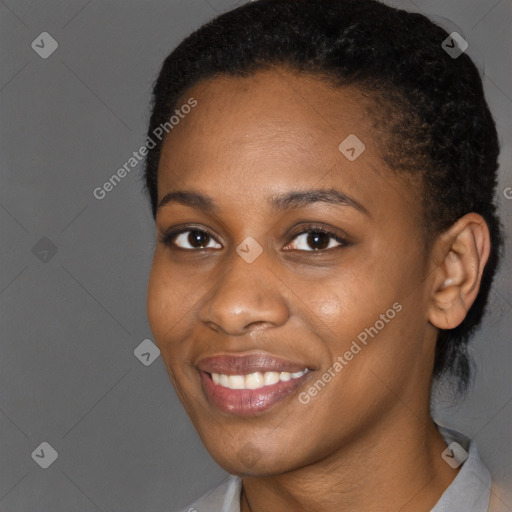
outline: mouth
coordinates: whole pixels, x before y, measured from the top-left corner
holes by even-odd
[[[307,365],[281,359],[265,354],[252,354],[244,356],[223,355],[204,359],[198,364],[203,390],[209,402],[224,413],[246,416],[262,413],[296,392],[310,376],[312,370]]]

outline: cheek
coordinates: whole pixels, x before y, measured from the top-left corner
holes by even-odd
[[[180,384],[184,380],[181,376],[185,370],[183,362],[187,360],[186,345],[178,340],[186,339],[187,323],[187,312],[190,308],[182,288],[175,281],[168,271],[167,267],[156,254],[149,275],[147,294],[147,314],[148,322],[156,343],[160,350],[162,359],[165,365],[171,381],[180,399],[186,408],[185,393]]]
[[[394,281],[392,286],[390,280],[384,280],[385,286],[367,289],[352,305],[349,314],[354,319],[347,327],[343,341],[338,350],[347,362],[343,370],[354,399],[358,402],[366,396],[381,397],[384,401],[400,394],[413,383],[422,372],[422,368],[425,364],[423,357],[425,329],[426,324],[423,313],[423,292],[420,286],[411,292],[407,282]]]
[[[191,308],[190,303],[190,297],[169,270],[159,255],[155,254],[149,278],[147,292],[147,315],[149,326],[162,353],[166,352],[175,339],[179,339],[186,327],[187,313]]]
[[[336,325],[343,316],[343,311],[345,310],[347,301],[346,294],[346,290],[342,289],[331,281],[325,282],[319,281],[314,284],[307,283],[307,286],[298,282],[296,287],[297,291],[297,296],[301,297],[301,301],[307,308],[307,316],[317,320],[329,327]]]
[[[369,251],[368,254],[382,254],[379,258],[363,258],[359,252],[358,257],[327,279],[308,285],[308,292],[302,295],[310,325],[319,334],[333,361],[350,349],[352,342],[356,341],[361,347],[361,353],[356,357],[360,364],[351,364],[352,367],[363,365],[369,370],[373,367],[380,368],[383,373],[393,373],[398,362],[415,356],[421,346],[425,326],[422,275],[423,270],[418,257],[404,251],[403,258],[399,258],[396,253],[392,256],[380,247],[379,251]]]
[[[154,259],[151,269],[147,291],[147,316],[149,325],[158,345],[160,346],[165,332],[169,328],[172,323],[170,316],[173,310],[172,305],[166,292],[167,287],[158,262]]]

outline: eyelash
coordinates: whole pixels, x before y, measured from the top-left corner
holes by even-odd
[[[287,245],[300,236],[304,234],[323,234],[333,239],[340,244],[339,246],[326,249],[314,249],[307,251],[296,249],[294,249],[300,252],[317,253],[324,253],[345,247],[350,245],[349,241],[321,226],[313,226],[308,227],[305,229],[292,235]],[[170,230],[161,235],[160,242],[174,250],[180,250],[192,252],[199,252],[209,249],[205,248],[185,249],[181,247],[177,247],[174,243],[174,239],[179,235],[191,231],[195,231],[206,234],[217,243],[219,243],[216,239],[214,235],[205,229],[190,226],[188,227],[184,227],[174,230]]]

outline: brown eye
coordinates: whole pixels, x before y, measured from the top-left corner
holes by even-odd
[[[323,251],[339,247],[348,245],[348,242],[336,234],[326,230],[317,228],[313,228],[299,233],[292,238],[299,241],[294,249],[308,252]]]
[[[186,250],[197,250],[209,248],[221,248],[220,244],[216,247],[207,247],[210,243],[215,242],[215,239],[205,230],[195,228],[193,229],[189,228],[187,229],[183,229],[165,234],[162,238],[161,242],[168,246]]]

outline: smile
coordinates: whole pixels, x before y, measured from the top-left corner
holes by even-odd
[[[203,392],[207,401],[218,410],[224,413],[246,416],[263,413],[296,392],[314,373],[307,363],[285,359],[260,351],[255,353],[243,354],[223,354],[201,359],[197,364]]]
[[[308,370],[306,367],[304,370],[292,373],[288,372],[276,372],[272,371],[268,372],[257,372],[244,375],[230,375],[218,373],[212,373],[211,375],[213,382],[217,385],[234,390],[247,389],[258,389],[267,386],[273,385],[279,382],[285,382],[302,377]]]

